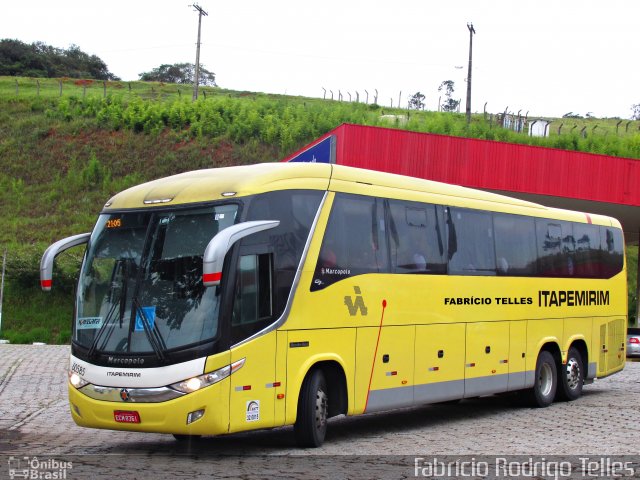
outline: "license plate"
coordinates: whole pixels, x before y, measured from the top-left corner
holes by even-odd
[[[136,411],[114,411],[114,418],[116,422],[121,423],[141,423],[140,414]]]

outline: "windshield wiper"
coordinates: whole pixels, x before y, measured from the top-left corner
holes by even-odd
[[[112,317],[118,307],[119,309],[119,319],[120,327],[122,327],[123,318],[126,306],[126,300],[128,280],[128,259],[121,259],[117,261],[112,274],[112,289],[115,283],[114,279],[118,273],[118,269],[121,269],[122,281],[122,285],[115,302],[113,302],[107,314],[103,323],[96,333],[89,349],[88,355],[91,359],[95,354],[96,350],[102,336],[109,326],[109,330],[103,341],[100,350],[103,350],[106,346],[113,333],[116,322]]]
[[[151,323],[143,309],[135,296],[131,301],[137,316],[139,314],[141,318],[141,322],[147,338],[153,350],[159,361],[164,362],[165,358],[164,352],[166,351],[166,344],[160,332],[156,322],[154,321],[151,327]]]
[[[116,323],[115,320],[112,323],[112,317],[118,306],[122,303],[123,295],[123,291],[121,291],[117,302],[112,305],[105,318],[104,322],[98,330],[94,338],[87,354],[89,358],[92,358],[95,354],[96,349],[99,341],[108,326],[110,326],[110,330],[108,335],[103,343],[103,347],[108,341],[111,336],[114,327]]]

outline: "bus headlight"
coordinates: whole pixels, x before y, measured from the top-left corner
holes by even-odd
[[[77,389],[79,389],[90,383],[81,378],[76,372],[70,371],[68,372],[69,382]]]
[[[244,365],[245,358],[217,370],[170,385],[170,387],[184,393],[190,393],[214,384],[226,378]]]

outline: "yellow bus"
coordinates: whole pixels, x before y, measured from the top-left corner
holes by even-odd
[[[77,288],[69,370],[70,411],[74,422],[85,427],[173,434],[178,439],[292,425],[299,446],[320,446],[324,440],[328,418],[510,392],[534,406],[546,407],[556,400],[575,400],[585,384],[621,370],[624,364],[627,299],[623,235],[619,222],[610,217],[555,209],[491,193],[419,179],[328,164],[289,164],[277,163],[194,171],[142,184],[115,195],[105,205],[92,232],[61,240],[48,248],[41,261],[41,288],[51,290],[54,257],[66,248],[87,243]]]

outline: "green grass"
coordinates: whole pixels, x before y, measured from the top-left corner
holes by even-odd
[[[57,285],[51,295],[37,290],[40,255],[51,242],[75,233],[90,231],[102,206],[114,193],[144,181],[194,169],[262,162],[277,161],[344,122],[553,147],[634,158],[640,158],[639,122],[621,123],[616,133],[617,119],[556,119],[552,124],[549,138],[537,138],[496,127],[495,118],[474,115],[470,126],[463,114],[408,111],[358,103],[225,90],[215,87],[203,87],[198,102],[191,101],[191,87],[141,82],[89,82],[72,79],[40,79],[0,77],[0,250],[7,249],[7,274],[0,336],[16,342],[40,341],[63,342],[68,340],[73,300],[71,292],[80,260],[75,253],[58,259]],[[557,127],[564,122],[563,135],[557,135]],[[586,139],[578,133],[586,126]],[[636,267],[630,252],[630,269]],[[635,296],[629,306],[635,310]]]

